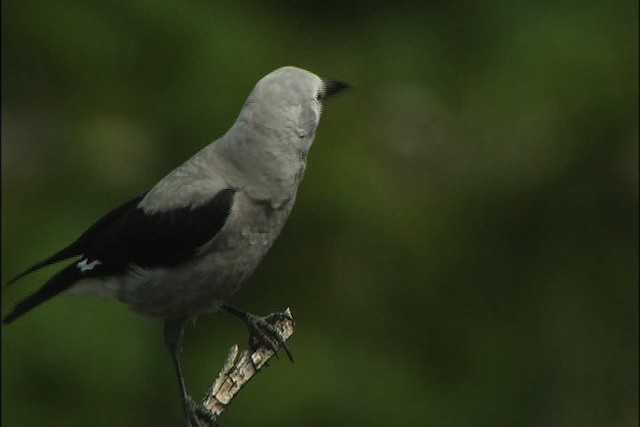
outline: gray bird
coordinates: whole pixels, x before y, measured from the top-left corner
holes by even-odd
[[[314,139],[325,99],[350,87],[347,83],[336,80],[325,80],[303,69],[288,66],[277,69],[261,79],[250,94],[233,126],[219,139],[208,145],[166,176],[147,192],[119,206],[101,218],[69,245],[15,277],[9,284],[38,269],[68,259],[73,259],[72,263],[51,277],[38,291],[19,302],[2,322],[9,323],[45,301],[59,294],[89,295],[114,298],[127,304],[134,312],[163,320],[165,341],[171,353],[178,379],[187,425],[197,426],[199,415],[213,420],[212,414],[192,400],[187,393],[179,359],[185,322],[203,313],[223,309],[243,319],[248,325],[253,346],[264,344],[275,350],[282,345],[291,360],[291,355],[281,335],[272,324],[287,315],[281,312],[260,317],[233,307],[226,302],[256,268],[279,234],[293,208],[298,187],[304,175],[307,155]]]

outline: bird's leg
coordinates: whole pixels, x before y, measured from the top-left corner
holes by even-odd
[[[170,351],[178,379],[186,422],[186,427],[202,427],[217,426],[216,416],[210,411],[202,405],[196,403],[187,393],[179,357],[182,350],[183,332],[185,323],[184,319],[167,321],[164,326],[164,334],[165,342]],[[207,424],[202,424],[200,420],[206,420]]]
[[[293,362],[293,358],[287,344],[285,339],[279,330],[274,326],[275,322],[283,320],[293,320],[289,314],[282,312],[277,312],[269,314],[265,316],[258,316],[239,309],[224,302],[221,307],[226,311],[240,318],[246,323],[250,333],[250,337],[249,346],[254,350],[262,344],[274,351],[277,358],[277,349],[282,345],[290,361]]]

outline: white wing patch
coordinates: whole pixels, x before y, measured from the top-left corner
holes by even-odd
[[[98,265],[102,264],[102,262],[98,260],[93,260],[95,261],[88,262],[88,258],[86,258],[77,263],[77,268],[83,273],[90,271]]]

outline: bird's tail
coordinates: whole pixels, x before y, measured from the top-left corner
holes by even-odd
[[[57,252],[51,256],[37,263],[19,274],[7,282],[4,286],[9,287],[13,283],[17,281],[27,275],[35,271],[63,260],[80,255],[82,253],[76,247],[74,243]]]
[[[47,300],[59,294],[68,288],[80,278],[80,272],[74,263],[68,266],[53,276],[36,292],[20,301],[8,315],[1,320],[4,325],[12,322],[16,319]]]

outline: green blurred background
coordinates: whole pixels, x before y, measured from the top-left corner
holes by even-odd
[[[2,282],[67,243],[111,207],[139,193],[230,126],[255,82],[269,71],[288,63],[352,83],[356,90],[327,104],[293,216],[264,263],[234,299],[234,304],[259,314],[291,307],[298,325],[290,344],[297,362],[276,361],[244,389],[222,418],[223,426],[635,426],[638,416],[638,1],[489,2],[411,2],[183,1],[2,1]],[[179,426],[183,420],[177,386],[159,325],[115,302],[59,297],[2,331],[2,421],[5,426]],[[230,345],[247,339],[245,326],[224,313],[201,317],[187,332],[183,361],[189,389],[199,399],[214,378]],[[42,283],[56,268],[34,275],[3,292],[2,312]]]

